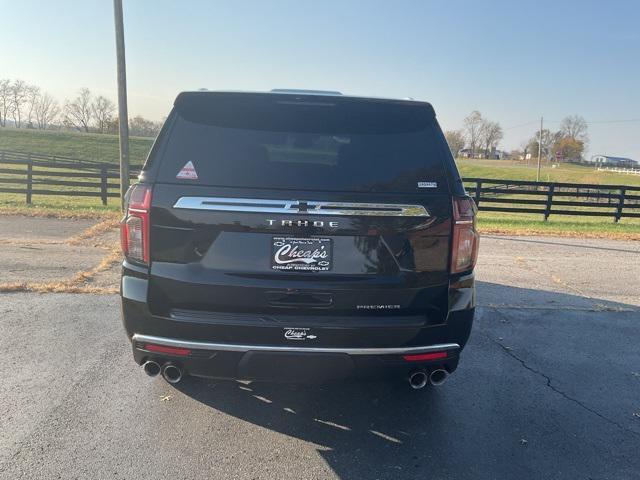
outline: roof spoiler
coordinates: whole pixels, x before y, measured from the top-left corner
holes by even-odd
[[[337,91],[325,90],[317,90],[295,89],[271,89],[270,92],[273,93],[292,94],[315,95],[326,95],[330,96],[343,95],[342,92]]]

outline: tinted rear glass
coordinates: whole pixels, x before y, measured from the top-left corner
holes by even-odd
[[[232,96],[200,95],[181,102],[175,109],[174,122],[169,131],[159,170],[159,182],[184,183],[221,186],[345,191],[414,192],[442,191],[447,189],[442,150],[432,110],[426,105],[315,97],[311,100],[277,95],[250,96],[238,95]],[[181,179],[179,173],[189,161],[193,166],[198,179]]]

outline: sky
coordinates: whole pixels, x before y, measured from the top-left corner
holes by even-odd
[[[554,131],[566,115],[582,115],[589,123],[589,154],[605,154],[640,158],[640,0],[522,1],[427,0],[367,1],[350,0],[313,2],[308,0],[228,1],[123,0],[130,114],[159,119],[166,116],[178,91],[193,89],[268,90],[275,88],[298,88],[336,90],[348,94],[415,98],[432,102],[443,130],[461,129],[465,117],[474,109],[502,125],[505,135],[500,148],[516,149],[535,133],[542,115],[546,126]],[[19,78],[41,87],[63,102],[83,87],[116,101],[115,37],[113,27],[113,3],[109,0],[59,1],[0,0],[0,78]]]

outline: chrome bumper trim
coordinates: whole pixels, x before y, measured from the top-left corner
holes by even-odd
[[[192,341],[187,341],[146,335],[134,334],[132,338],[132,342],[150,343],[164,346],[197,350],[227,351],[238,352],[258,351],[279,352],[322,353],[342,353],[352,355],[385,355],[390,354],[397,355],[427,353],[434,351],[441,351],[458,350],[460,346],[454,343],[439,344],[426,346],[416,347],[372,348],[330,348],[320,347],[286,346],[246,345],[215,343]]]

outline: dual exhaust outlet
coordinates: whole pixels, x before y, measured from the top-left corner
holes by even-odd
[[[178,383],[182,379],[183,373],[182,369],[178,366],[170,362],[163,364],[162,366],[158,363],[152,360],[148,360],[142,366],[145,373],[150,377],[154,377],[160,374],[169,383],[174,384]]]
[[[423,389],[429,382],[431,385],[438,386],[444,384],[450,374],[445,369],[435,369],[429,374],[422,370],[412,372],[409,376],[409,383],[412,388],[416,390]]]
[[[168,383],[175,384],[181,381],[183,374],[182,368],[170,362],[165,363],[161,366],[158,362],[151,360],[147,360],[142,366],[145,373],[151,377],[155,377],[160,374]],[[444,384],[450,374],[445,369],[435,369],[429,374],[422,370],[412,372],[409,376],[409,383],[412,388],[416,390],[423,389],[429,382],[431,385],[438,386]]]

